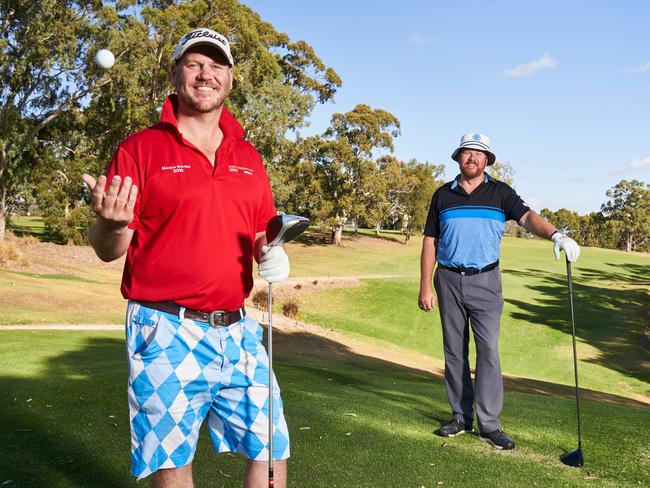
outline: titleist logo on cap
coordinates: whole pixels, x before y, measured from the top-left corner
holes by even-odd
[[[223,37],[216,33],[212,33],[208,31],[193,31],[188,34],[181,39],[180,45],[184,45],[189,41],[196,38],[202,37],[206,37],[211,38],[221,43],[222,45],[227,46],[227,40]]]

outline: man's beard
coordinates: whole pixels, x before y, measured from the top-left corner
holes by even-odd
[[[483,173],[483,169],[481,169],[479,165],[473,165],[469,166],[463,165],[460,168],[462,175],[467,178],[474,178],[481,175]]]
[[[218,109],[223,105],[228,93],[220,93],[216,99],[202,100],[194,98],[187,93],[181,90],[178,95],[183,104],[189,109],[201,113],[210,113]]]

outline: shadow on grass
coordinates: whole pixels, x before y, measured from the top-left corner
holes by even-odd
[[[126,384],[127,374],[123,340],[89,336],[84,348],[54,356],[46,361],[38,378],[0,377],[0,430],[1,448],[0,482],[3,486],[40,487],[117,487],[138,486],[129,474],[130,449]],[[346,476],[339,486],[372,486],[377,480],[364,482],[363,470],[376,471],[377,456],[393,455],[389,449],[378,454],[361,438],[347,440],[347,423],[355,420],[340,409],[365,409],[366,416],[377,419],[386,418],[386,425],[367,432],[377,446],[389,446],[395,437],[390,416],[397,415],[401,422],[414,423],[429,434],[450,416],[440,377],[436,374],[357,354],[338,342],[307,333],[287,333],[277,330],[274,334],[274,349],[276,353],[276,370],[283,388],[294,446],[303,454],[308,446],[315,454],[298,456],[292,463],[294,486],[332,486],[331,477]],[[201,437],[194,465],[197,486],[235,487],[240,485],[245,462],[239,457],[213,455],[205,429]],[[506,382],[508,390],[571,397],[572,388],[532,380],[510,379]],[[356,469],[332,473],[331,462],[317,462],[325,451],[338,458],[338,463],[351,461],[346,449],[353,449]],[[498,479],[500,470],[531,469],[517,466],[520,461],[505,459],[501,467],[484,465],[486,475]],[[313,436],[308,442],[299,428],[306,423],[321,427],[324,442]],[[598,399],[612,403],[640,406],[647,405],[603,393]],[[449,456],[449,463],[462,463],[463,451],[446,450],[441,456]],[[400,486],[399,473],[390,473],[396,478],[383,486]],[[4,332],[3,340],[9,340],[11,332]],[[414,456],[421,448],[402,456]],[[337,440],[327,440],[335,434]]]
[[[642,381],[650,382],[650,372],[648,368],[648,353],[640,346],[650,304],[650,293],[645,289],[637,287],[645,285],[650,274],[650,266],[631,264],[611,264],[617,271],[607,272],[593,269],[573,268],[573,297],[576,326],[576,336],[580,341],[597,349],[599,353],[589,357],[580,357],[581,361],[602,365]],[[535,278],[534,285],[525,285],[536,293],[536,300],[522,301],[505,297],[505,301],[515,306],[517,310],[511,314],[513,318],[548,327],[571,334],[571,325],[567,278],[563,276],[536,269],[522,271],[503,269],[504,274]],[[593,280],[607,280],[615,285],[599,286]]]

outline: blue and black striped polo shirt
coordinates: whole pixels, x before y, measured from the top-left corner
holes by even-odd
[[[505,229],[505,221],[510,220],[518,221],[530,209],[510,186],[485,174],[484,180],[469,196],[459,183],[460,175],[452,181],[445,184],[434,193],[430,206],[424,234],[430,237],[438,238],[437,259],[440,264],[451,267],[472,268],[481,269],[497,261],[500,255],[500,242]]]

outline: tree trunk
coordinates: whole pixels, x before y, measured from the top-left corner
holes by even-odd
[[[343,227],[344,226],[340,225],[336,227],[335,227],[332,233],[332,244],[334,244],[338,246],[341,246],[342,240],[342,235]]]
[[[631,234],[629,234],[626,238],[626,252],[632,252],[634,249],[633,243],[633,239]]]
[[[7,215],[6,214],[7,210],[6,205],[6,188],[4,183],[0,178],[0,242],[3,242],[5,239],[5,231]]]
[[[4,179],[6,169],[8,165],[8,160],[6,144],[3,144],[0,148],[0,242],[5,241],[5,229],[7,217],[6,199],[7,193],[7,180]]]
[[[375,236],[377,237],[381,236],[380,235],[381,226],[379,222],[378,222],[375,227]]]

